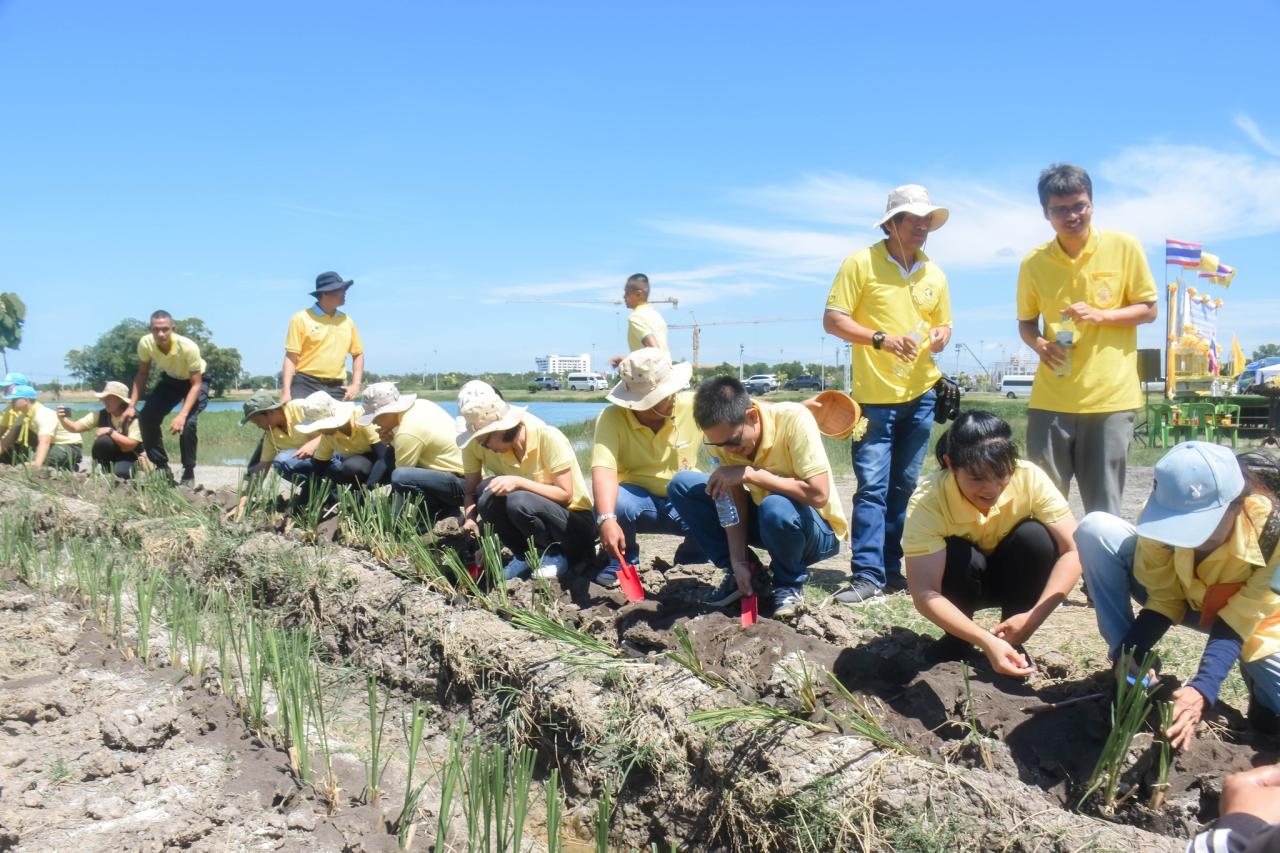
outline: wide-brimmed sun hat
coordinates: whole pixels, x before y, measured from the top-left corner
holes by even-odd
[[[314,297],[318,297],[321,293],[347,289],[354,285],[354,280],[346,280],[336,272],[328,271],[320,274],[316,277],[315,284],[315,289],[310,293]]]
[[[109,396],[117,397],[123,401],[128,402],[129,398],[129,389],[124,383],[117,381],[108,381],[101,392],[93,392],[95,397],[99,399]]]
[[[632,352],[618,364],[619,381],[606,396],[610,402],[621,407],[633,410],[646,410],[658,404],[668,397],[688,386],[692,376],[692,365],[687,362],[673,364],[668,353],[660,348],[646,347]]]
[[[503,399],[491,385],[479,380],[472,380],[463,385],[459,392],[457,421],[459,432],[456,441],[460,448],[466,447],[473,440],[495,432],[502,432],[520,423],[526,411],[525,407],[513,406]]]
[[[393,382],[380,382],[368,386],[363,393],[364,413],[357,421],[362,426],[371,425],[377,416],[387,413],[397,413],[407,411],[417,399],[416,394],[401,394]]]
[[[281,407],[284,403],[278,400],[269,392],[261,391],[253,394],[243,403],[243,415],[241,425],[245,424],[253,417]]]
[[[308,395],[302,402],[304,419],[294,424],[294,428],[301,433],[309,433],[341,427],[349,422],[355,407],[355,403],[335,400],[328,392],[321,390]]]
[[[1208,442],[1189,441],[1174,446],[1155,466],[1153,490],[1137,521],[1138,535],[1176,547],[1195,548],[1206,542],[1222,520],[1232,502],[1244,492],[1245,482],[1239,463],[1229,448]]]
[[[917,216],[930,217],[929,232],[936,231],[949,219],[949,212],[947,208],[931,204],[927,190],[921,185],[910,184],[897,187],[889,193],[886,205],[886,213],[875,225],[878,229],[899,213],[910,213]]]
[[[858,427],[862,418],[860,406],[851,396],[839,390],[828,389],[802,402],[813,415],[821,433],[825,436],[838,440],[844,440],[850,437]]]

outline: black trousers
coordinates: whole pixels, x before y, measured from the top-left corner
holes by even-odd
[[[330,465],[326,475],[338,486],[375,485],[369,483],[369,477],[379,455],[379,449],[386,446],[379,444],[367,454],[343,457],[340,465]]]
[[[421,500],[429,521],[433,523],[443,518],[460,516],[464,496],[464,479],[462,475],[440,470],[411,467],[394,469],[389,476],[395,503],[395,512],[400,512],[407,497],[416,496]]]
[[[297,371],[292,379],[290,385],[290,396],[292,400],[301,400],[317,391],[323,391],[338,401],[342,401],[345,394],[345,389],[339,380],[332,380],[322,379]]]
[[[168,471],[169,461],[161,432],[161,421],[176,407],[181,405],[190,389],[190,380],[177,380],[164,373],[146,398],[144,407],[138,417],[145,452],[158,470]],[[208,402],[209,385],[205,380],[200,387],[199,394],[179,439],[182,467],[186,470],[192,470],[196,466],[198,445],[197,422],[199,414],[204,410]]]
[[[480,483],[477,505],[481,523],[491,524],[503,545],[518,556],[523,557],[527,549],[527,540],[531,535],[541,552],[555,545],[570,561],[586,557],[593,549],[596,537],[594,519],[591,510],[571,510],[542,496],[523,490],[516,491],[504,496],[495,496],[487,489],[491,478]]]
[[[1057,544],[1046,526],[1033,518],[1020,522],[987,556],[966,539],[951,536],[946,539],[946,563],[942,584],[942,595],[970,618],[977,609],[996,606],[1001,608],[1002,619],[1029,610],[1039,600],[1059,554]]]
[[[131,479],[134,466],[141,452],[141,448],[130,451],[123,450],[109,434],[96,437],[91,449],[91,455],[94,462],[99,464],[107,472],[114,472],[117,477],[124,480]]]

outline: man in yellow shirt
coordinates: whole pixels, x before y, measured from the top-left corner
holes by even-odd
[[[132,478],[134,465],[147,458],[142,453],[141,431],[136,419],[125,424],[124,417],[129,398],[129,389],[123,382],[108,381],[101,392],[94,392],[94,396],[102,401],[103,408],[96,412],[90,412],[73,421],[69,419],[67,407],[59,406],[56,411],[59,421],[64,429],[77,434],[93,429],[95,435],[90,457],[107,472],[113,472],[119,479],[128,480]]]
[[[4,396],[4,400],[12,403],[20,418],[0,439],[0,450],[11,450],[24,428],[36,436],[36,444],[31,463],[37,467],[46,465],[73,471],[77,470],[82,454],[82,443],[79,436],[63,427],[54,411],[38,402],[36,389],[28,385],[17,385]]]
[[[429,519],[436,521],[460,516],[463,498],[462,455],[456,443],[457,430],[455,420],[437,404],[410,394],[400,394],[394,383],[385,382],[371,384],[364,392],[364,413],[359,420],[361,424],[375,427],[384,443],[389,447],[383,462],[371,476],[371,482],[380,483],[389,479],[395,500],[395,511],[400,512],[407,497],[421,500]]]
[[[198,448],[197,419],[208,403],[209,384],[204,376],[206,365],[195,342],[175,332],[173,318],[166,310],[156,310],[150,317],[149,332],[140,339],[137,349],[139,364],[123,419],[126,425],[136,417],[140,424],[144,450],[153,465],[162,472],[169,473],[169,460],[160,428],[161,421],[176,406],[181,405],[179,413],[170,423],[170,432],[178,435],[183,473],[181,479],[182,484],[193,484]],[[148,385],[153,363],[160,374],[158,380],[147,395],[141,415],[136,407]]]
[[[1136,326],[1156,320],[1158,294],[1140,242],[1128,234],[1092,229],[1092,185],[1086,170],[1068,164],[1056,164],[1041,172],[1037,189],[1044,213],[1057,237],[1029,253],[1022,262],[1016,291],[1019,335],[1040,357],[1028,411],[1027,456],[1047,472],[1066,496],[1075,477],[1086,512],[1098,510],[1119,514],[1124,484],[1127,453],[1132,435],[1135,411],[1143,405],[1136,360]]]
[[[901,538],[908,501],[914,491],[935,418],[935,386],[942,375],[931,357],[944,349],[951,337],[951,317],[946,276],[921,250],[929,234],[948,221],[948,209],[931,204],[925,187],[905,184],[889,193],[885,214],[877,224],[886,239],[849,256],[838,271],[828,297],[823,323],[826,332],[852,343],[852,392],[868,421],[868,430],[851,448],[858,489],[854,494],[850,584],[834,597],[844,603],[855,604],[907,588],[901,569]]]
[[[602,411],[596,421],[591,465],[595,511],[601,540],[610,562],[595,577],[596,584],[614,588],[622,559],[635,566],[639,558],[637,533],[663,533],[684,536],[689,534],[667,496],[670,479],[679,471],[695,470],[703,436],[693,417],[693,392],[686,391],[693,369],[689,363],[672,364],[669,354],[660,349],[646,346],[631,353],[618,365],[619,382],[606,397],[613,405]]]
[[[350,402],[338,401],[324,391],[315,391],[302,400],[302,418],[292,425],[298,433],[310,437],[283,466],[290,479],[319,476],[329,479],[337,486],[377,485],[370,482],[371,474],[387,446],[381,443],[376,426],[359,423],[364,414],[363,409]]]
[[[0,436],[6,435],[15,424],[19,424],[19,430],[16,434],[12,445],[0,451],[0,464],[17,464],[27,461],[34,452],[36,445],[36,436],[28,427],[28,420],[21,416],[11,401],[0,415]],[[0,394],[7,395],[17,386],[30,384],[23,374],[11,372],[6,374],[0,382]]]
[[[803,603],[801,588],[811,565],[836,554],[848,528],[816,421],[807,408],[798,403],[770,403],[752,400],[740,381],[731,376],[717,376],[700,384],[695,394],[694,415],[712,459],[722,463],[709,476],[693,470],[675,473],[667,492],[681,519],[714,565],[727,571],[722,584],[703,601],[712,607],[723,607],[753,592],[753,575],[763,583],[762,571],[747,546],[762,546],[771,557],[774,616],[787,617],[799,612]],[[723,524],[717,501],[731,500],[736,521]]]
[[[362,343],[354,323],[346,313],[338,310],[345,302],[346,292],[355,282],[343,279],[335,272],[325,272],[316,277],[316,288],[311,294],[316,300],[316,304],[292,316],[287,333],[281,383],[282,400],[300,399],[321,389],[338,400],[351,401],[359,394],[363,374],[364,360]],[[346,360],[348,353],[352,358],[352,381],[347,385]]]
[[[654,347],[669,353],[667,324],[655,308],[648,303],[650,285],[647,275],[640,273],[629,276],[624,288],[624,303],[631,311],[628,320],[628,330],[627,335],[629,352],[645,347]],[[611,364],[616,368],[625,356],[618,355],[611,359]]]

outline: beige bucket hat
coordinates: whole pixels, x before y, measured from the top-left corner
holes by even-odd
[[[118,381],[108,381],[101,392],[93,392],[95,397],[99,399],[109,396],[114,396],[128,403],[130,396],[129,388],[123,383]]]
[[[396,413],[403,412],[409,409],[417,399],[416,394],[401,394],[393,382],[382,382],[369,385],[364,391],[363,400],[365,411],[363,415],[358,418],[358,425],[367,426],[371,424],[377,416],[386,413]]]
[[[470,442],[485,435],[506,430],[520,423],[527,409],[523,407],[513,406],[505,401],[491,385],[479,380],[472,380],[463,385],[459,392],[457,421],[459,432],[456,441],[460,448],[466,447]]]
[[[897,187],[889,193],[886,205],[886,213],[875,225],[876,229],[881,227],[896,215],[904,212],[923,217],[930,216],[929,232],[937,231],[949,219],[949,212],[947,208],[931,204],[927,190],[921,185],[910,184]]]
[[[335,400],[327,391],[315,391],[302,400],[303,418],[294,425],[294,429],[303,434],[338,428],[348,423],[355,409],[355,403]]]
[[[687,362],[673,364],[667,351],[654,347],[645,347],[632,352],[618,364],[619,381],[606,396],[610,402],[623,408],[642,411],[653,407],[671,395],[687,387],[692,377],[692,365]]]

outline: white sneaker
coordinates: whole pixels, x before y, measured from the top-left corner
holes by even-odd
[[[567,559],[561,554],[549,554],[543,557],[541,564],[534,572],[535,577],[543,579],[550,579],[558,577],[568,570],[568,564]]]

